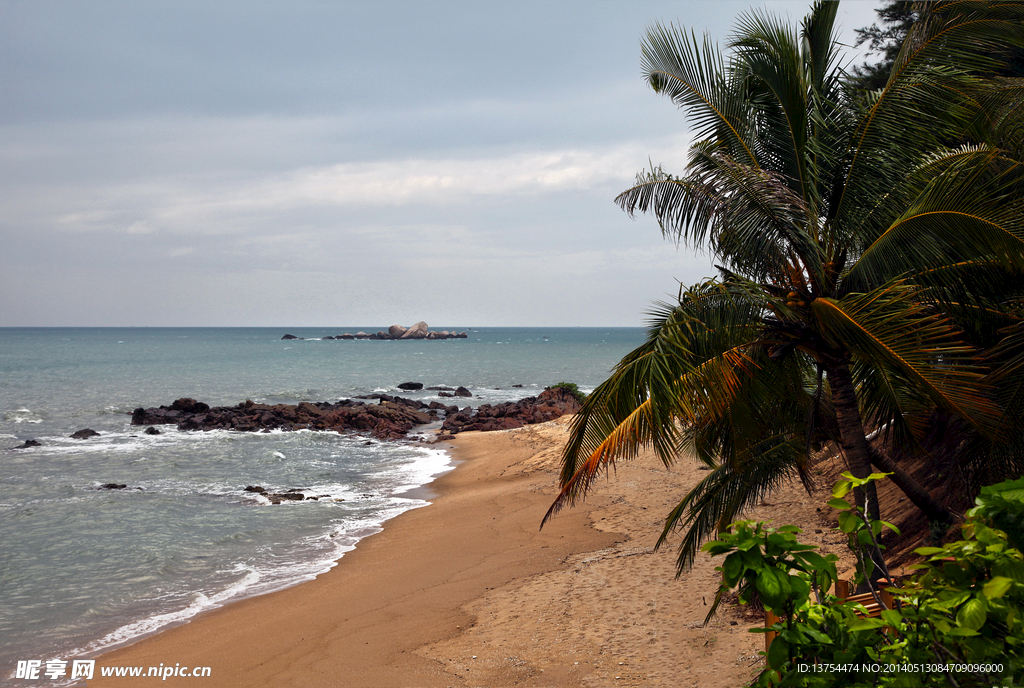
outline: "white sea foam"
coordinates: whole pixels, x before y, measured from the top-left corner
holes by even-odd
[[[195,593],[194,601],[185,608],[170,612],[158,614],[124,625],[96,641],[69,653],[70,657],[88,656],[149,634],[169,625],[186,621],[201,612],[218,607],[256,585],[263,576],[253,568],[240,565],[236,569],[239,573],[244,572],[244,576],[223,590],[209,596],[201,592]]]
[[[5,412],[4,417],[4,421],[11,421],[18,424],[25,423],[35,424],[42,423],[43,419],[41,415],[27,408],[20,408]]]
[[[279,558],[270,565],[262,566],[237,563],[230,571],[242,576],[222,589],[212,592],[195,592],[189,605],[168,611],[164,611],[123,625],[94,642],[65,654],[69,657],[94,656],[170,626],[185,622],[199,614],[239,599],[270,593],[314,579],[333,568],[344,554],[355,549],[360,540],[383,530],[387,521],[409,510],[429,505],[427,500],[398,496],[404,492],[427,484],[453,466],[446,451],[430,448],[412,448],[416,457],[413,461],[383,470],[378,475],[387,486],[383,494],[365,495],[351,486],[332,483],[313,484],[301,491],[307,496],[329,495],[329,499],[282,502],[282,505],[307,506],[365,501],[374,503],[373,513],[362,517],[348,518],[317,535],[305,538],[307,545],[319,544],[320,555],[312,559],[303,558],[304,543],[300,542],[290,560]],[[235,487],[224,484],[222,494],[244,494],[262,506],[271,502],[261,494],[239,492]],[[164,491],[188,491],[187,483],[168,481],[152,488]]]

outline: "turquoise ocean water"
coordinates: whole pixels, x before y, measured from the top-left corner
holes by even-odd
[[[215,405],[234,405],[247,399],[268,403],[332,401],[378,391],[432,401],[436,392],[403,393],[396,386],[403,381],[467,387],[475,396],[458,404],[496,403],[535,395],[555,381],[575,381],[586,391],[604,379],[614,363],[643,340],[641,328],[430,328],[468,330],[469,338],[437,341],[360,341],[320,339],[328,335],[385,329],[378,327],[279,329],[249,328],[0,328],[0,684],[10,682],[18,660],[83,658],[230,601],[279,589],[315,577],[390,517],[428,503],[408,493],[450,468],[449,457],[440,449],[413,442],[382,442],[362,436],[308,431],[267,433],[183,432],[163,425],[161,435],[149,436],[129,424],[133,408],[164,405],[186,396]],[[275,492],[298,488],[323,499],[270,505],[242,489],[255,483]],[[84,427],[101,435],[84,441],[68,437]],[[40,447],[10,450],[29,438],[42,442]],[[103,483],[128,484],[129,490],[99,490]],[[305,339],[281,341],[285,331]]]

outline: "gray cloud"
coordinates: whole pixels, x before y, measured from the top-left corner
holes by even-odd
[[[78,2],[1,0],[0,5],[0,247],[0,325],[338,325],[415,320],[462,325],[636,325],[650,302],[712,272],[706,257],[664,241],[650,218],[631,221],[611,202],[650,161],[681,171],[688,139],[685,121],[672,105],[652,93],[639,79],[639,39],[652,20],[677,20],[723,39],[744,2],[391,2]],[[873,20],[873,2],[844,2],[846,33]],[[766,5],[800,18],[807,2],[773,2]]]

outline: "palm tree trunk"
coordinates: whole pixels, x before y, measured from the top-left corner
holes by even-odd
[[[891,473],[890,478],[916,507],[922,511],[931,522],[950,524],[954,522],[955,518],[954,514],[942,504],[933,498],[924,487],[904,471],[889,457],[869,445],[871,463],[877,468],[884,472]]]
[[[850,369],[848,363],[844,361],[826,368],[844,455],[851,472],[855,477],[864,478],[871,474],[871,449],[865,433]],[[877,542],[872,545],[865,545],[862,551],[864,556],[862,560],[865,578],[858,587],[859,592],[875,591],[874,579],[877,572],[887,576],[885,561]],[[854,488],[854,501],[862,510],[868,522],[881,519],[875,482],[868,482],[863,489]]]
[[[859,410],[858,403],[848,363],[842,362],[826,368],[844,455],[851,472],[856,478],[867,478],[871,473],[871,451],[864,429]],[[876,490],[874,483],[868,483],[863,490],[856,488],[854,492],[856,504],[865,510],[868,520],[878,520],[880,516]]]

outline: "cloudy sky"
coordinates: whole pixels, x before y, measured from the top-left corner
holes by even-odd
[[[639,42],[651,22],[676,22],[722,41],[749,2],[677,0],[404,2],[211,0],[0,0],[0,326],[381,326],[425,320],[433,326],[637,326],[651,303],[711,273],[708,256],[665,242],[652,218],[629,219],[612,201],[650,161],[681,172],[688,143],[687,121],[669,101],[651,92],[640,79]],[[856,0],[840,6],[841,37],[852,45],[853,30],[873,23],[876,1]],[[798,19],[806,13],[808,1],[752,3]]]

